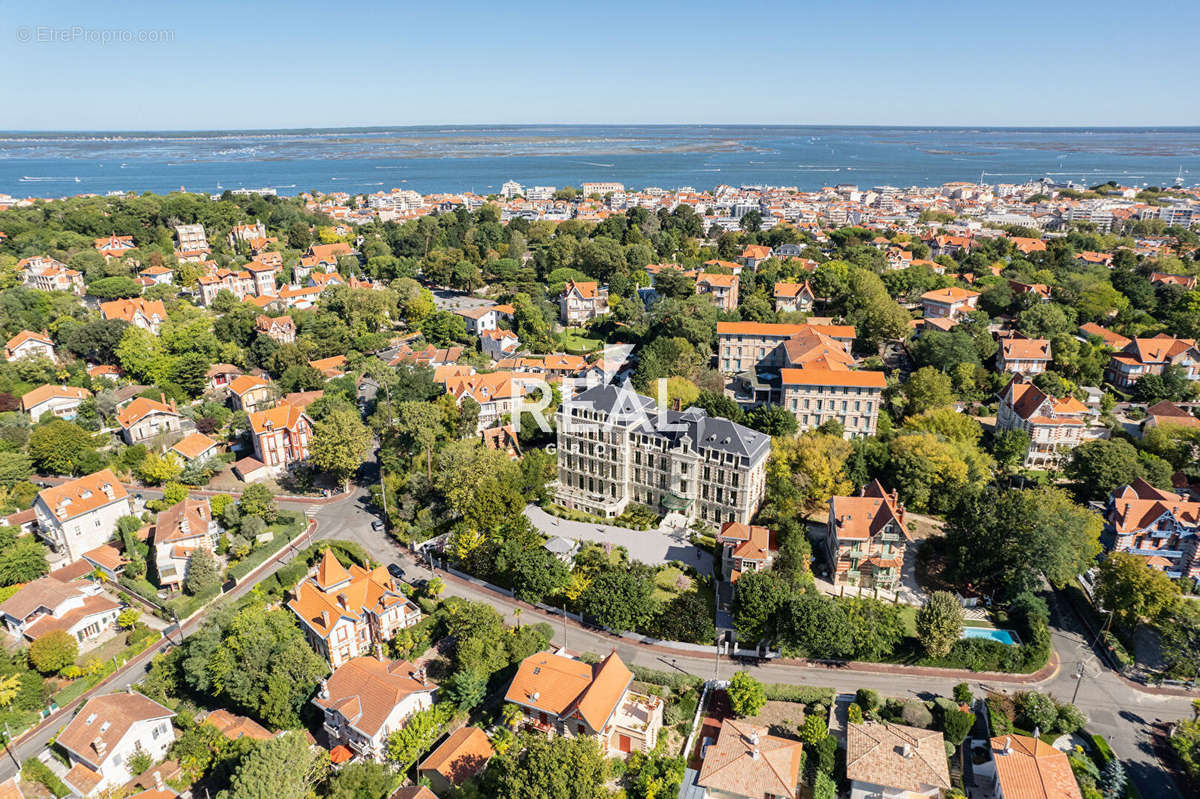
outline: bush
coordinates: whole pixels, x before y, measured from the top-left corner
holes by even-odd
[[[629,667],[636,681],[668,687],[678,693],[685,693],[695,688],[703,682],[702,678],[690,674],[665,672],[630,664]],[[763,686],[768,689],[772,686]]]
[[[813,799],[836,799],[837,795],[837,790],[836,785],[831,777],[826,772],[818,772],[815,780],[813,784],[813,789],[812,793]]]
[[[47,765],[35,757],[31,757],[22,763],[21,772],[22,779],[28,782],[41,784],[56,797],[66,797],[72,792],[50,769]]]
[[[819,703],[828,706],[833,703],[834,695],[833,689],[819,686],[804,686],[774,683],[767,683],[763,685],[768,700],[790,702],[808,705]]]
[[[1061,734],[1068,735],[1081,729],[1086,725],[1087,720],[1083,713],[1075,706],[1069,703],[1064,703],[1058,707],[1058,712],[1055,726],[1057,731]]]
[[[876,691],[869,689],[859,689],[856,693],[855,703],[859,705],[863,710],[869,714],[873,712],[880,706],[881,702],[880,696]]]
[[[910,726],[926,729],[932,726],[933,720],[932,713],[923,701],[916,699],[910,699],[903,704],[902,717],[904,723]]]
[[[801,739],[805,744],[814,745],[829,736],[827,723],[824,717],[815,713],[810,713],[805,716],[803,722],[800,726],[799,733]]]
[[[837,738],[831,735],[827,735],[816,743],[817,758],[816,759],[816,767],[818,775],[825,775],[832,776],[835,769],[837,746]]]
[[[953,694],[954,699],[957,703],[969,705],[973,704],[974,697],[967,682],[962,682],[954,686]]]
[[[745,671],[736,672],[729,682],[727,693],[731,708],[735,714],[744,717],[757,715],[767,700],[763,686]]]
[[[1015,700],[1020,719],[1026,729],[1040,729],[1044,734],[1054,730],[1058,717],[1058,707],[1052,697],[1033,691],[1018,693]]]
[[[992,728],[992,735],[996,736],[1011,733],[1014,728],[1013,722],[1016,714],[1015,704],[1011,698],[1003,694],[989,694],[986,699],[986,703]]]
[[[851,703],[848,708],[848,719],[849,723],[860,724],[864,722],[863,712],[861,706],[856,703]]]

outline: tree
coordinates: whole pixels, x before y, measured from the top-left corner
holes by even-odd
[[[1096,583],[1096,597],[1104,608],[1119,614],[1130,622],[1155,619],[1162,613],[1170,609],[1180,594],[1180,587],[1164,572],[1150,567],[1143,557],[1124,552],[1112,552],[1101,562]]]
[[[275,522],[278,512],[274,496],[266,485],[259,482],[248,486],[244,489],[238,503],[238,508],[242,516],[250,515],[259,517],[269,524]]]
[[[485,774],[483,795],[503,799],[600,799],[610,794],[605,784],[607,778],[607,762],[593,737],[573,737],[525,735],[504,754],[493,758]]]
[[[657,609],[652,593],[653,583],[626,571],[610,570],[597,575],[579,599],[583,612],[601,625],[615,631],[630,631],[637,630],[649,622]]]
[[[78,465],[84,462],[87,455],[94,452],[95,440],[91,433],[68,421],[60,419],[55,419],[47,424],[36,427],[29,436],[29,453],[40,472],[48,474],[68,475],[76,472]]]
[[[746,572],[739,578],[737,591],[734,596],[734,619],[739,638],[748,642],[758,642],[768,635],[772,628],[773,619],[777,611],[792,594],[779,575],[772,570]]]
[[[960,746],[969,734],[975,722],[975,715],[970,712],[955,709],[946,709],[943,719],[943,732],[946,740],[955,746]]]
[[[837,787],[832,777],[824,771],[820,771],[816,775],[814,779],[812,795],[813,799],[837,799]]]
[[[1058,707],[1053,698],[1033,690],[1016,694],[1015,701],[1016,707],[1020,717],[1025,723],[1025,728],[1038,728],[1042,733],[1047,733],[1054,729],[1058,715]]]
[[[315,466],[332,474],[348,488],[349,477],[361,466],[372,443],[371,433],[362,422],[357,412],[350,409],[337,408],[315,423],[309,447],[309,458]]]
[[[804,718],[799,731],[800,738],[805,744],[812,745],[816,745],[828,735],[828,727],[825,719],[821,714],[815,713],[807,713]]]
[[[416,712],[406,721],[405,725],[388,736],[386,746],[386,758],[401,771],[407,770],[428,747],[441,735],[444,725],[453,717],[455,707],[449,703],[439,702],[436,706]]]
[[[1131,482],[1136,478],[1145,476],[1145,469],[1136,448],[1124,439],[1098,439],[1085,442],[1073,449],[1065,470],[1066,474],[1074,481],[1079,492],[1085,499],[1105,499],[1116,489]]]
[[[336,772],[329,782],[328,791],[325,795],[326,799],[383,799],[394,789],[399,777],[386,765],[368,760],[352,762]]]
[[[49,570],[46,555],[46,548],[31,535],[19,538],[0,549],[0,585],[8,586],[32,581],[46,574]]]
[[[798,429],[798,425],[795,415],[780,405],[765,404],[757,407],[747,414],[746,424],[750,427],[773,437],[781,437],[794,435]]]
[[[918,638],[929,655],[933,657],[942,657],[949,653],[955,642],[961,637],[963,628],[962,609],[954,595],[945,591],[936,591],[930,597],[918,613],[916,621]]]
[[[34,669],[44,674],[55,673],[72,664],[78,655],[78,644],[74,636],[64,630],[54,630],[35,639],[28,649],[29,660]]]
[[[220,580],[215,560],[211,552],[203,548],[196,548],[188,558],[184,582],[184,588],[190,595],[197,595],[213,589],[218,585]]]
[[[739,716],[746,717],[757,715],[767,700],[763,685],[744,671],[737,671],[730,680],[726,691],[732,711]]]
[[[1104,799],[1123,799],[1126,795],[1128,779],[1124,768],[1120,760],[1114,756],[1109,761],[1102,772],[1101,779],[1102,790]]]
[[[396,432],[412,451],[424,451],[426,457],[427,477],[432,480],[432,449],[442,428],[443,414],[439,408],[428,401],[403,401],[398,409],[395,427]]]
[[[469,711],[481,704],[486,697],[487,689],[487,676],[471,670],[464,669],[457,672],[445,683],[447,696],[455,703],[460,710]]]
[[[915,415],[931,409],[950,406],[955,402],[950,378],[933,367],[926,366],[919,369],[910,375],[908,380],[900,387],[904,398],[902,413],[907,416]]]
[[[137,742],[133,751],[129,756],[126,764],[131,775],[141,775],[155,764],[153,757],[142,749],[140,742]]]
[[[145,481],[153,485],[158,485],[176,479],[183,472],[183,464],[179,457],[173,452],[169,452],[162,455],[156,452],[149,452],[142,461],[137,470],[140,477]]]
[[[261,743],[250,751],[240,762],[230,781],[230,787],[218,795],[218,799],[306,799],[324,774],[328,765],[327,757],[320,749],[310,746],[302,733],[291,731]]]
[[[768,497],[775,515],[786,519],[811,512],[827,504],[832,496],[849,494],[853,487],[845,473],[845,466],[852,450],[852,445],[840,437],[809,431],[795,438],[783,438],[773,442],[772,452],[767,465]]]

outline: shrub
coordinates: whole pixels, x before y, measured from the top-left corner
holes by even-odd
[[[856,703],[851,703],[848,708],[848,720],[850,723],[859,724],[863,723],[864,719],[863,712],[861,706]]]
[[[699,677],[690,674],[678,673],[670,673],[647,668],[636,665],[629,665],[630,669],[637,681],[668,687],[678,693],[684,693],[697,687],[703,680]],[[772,686],[764,686],[769,689]]]
[[[736,672],[729,682],[727,693],[731,708],[735,714],[745,717],[757,715],[762,708],[766,701],[766,695],[762,685],[745,671]]]
[[[815,713],[808,713],[804,718],[803,722],[799,728],[799,734],[802,741],[807,744],[814,745],[828,737],[828,728],[826,720],[824,717]]]
[[[879,695],[876,691],[869,689],[859,689],[856,693],[855,703],[868,713],[875,711],[880,706],[881,700]]]
[[[819,703],[829,706],[833,703],[834,689],[816,686],[804,686],[774,683],[768,683],[763,686],[768,700],[790,702],[808,705]]]
[[[961,745],[968,735],[975,722],[975,717],[973,713],[955,709],[947,712],[943,720],[943,732],[947,741],[955,746]]]
[[[1066,735],[1073,733],[1086,726],[1087,720],[1083,713],[1075,706],[1069,703],[1064,703],[1058,707],[1058,712],[1056,722],[1056,728],[1059,733]]]
[[[953,693],[954,700],[958,703],[970,705],[973,703],[974,697],[967,682],[962,682],[954,686]]]
[[[837,746],[837,738],[831,735],[827,735],[816,743],[817,758],[816,759],[816,767],[818,774],[832,775],[835,769]]]
[[[902,718],[905,724],[915,727],[926,729],[932,726],[933,720],[932,713],[923,701],[916,699],[910,699],[904,703],[902,714]]]
[[[1017,694],[1016,699],[1016,706],[1024,727],[1029,729],[1038,728],[1041,732],[1046,733],[1054,729],[1058,718],[1058,708],[1053,698],[1035,691],[1028,691]]]
[[[66,797],[72,792],[50,769],[47,765],[35,757],[31,757],[22,763],[21,772],[22,779],[28,782],[41,784],[56,797]]]

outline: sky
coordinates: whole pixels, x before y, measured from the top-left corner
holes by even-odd
[[[259,0],[192,2],[124,0],[118,3],[0,0],[0,39],[7,69],[0,85],[0,130],[194,130],[426,124],[591,123],[1159,126],[1200,124],[1200,93],[1192,77],[1200,72],[1200,1],[1167,0],[1130,6],[1127,0],[1011,0],[1002,4],[964,0],[855,0],[771,2],[608,0],[601,2],[326,2]]]

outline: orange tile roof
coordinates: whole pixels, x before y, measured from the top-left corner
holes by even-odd
[[[277,430],[281,429],[296,430],[300,424],[302,417],[308,419],[303,411],[287,403],[281,403],[275,407],[267,410],[250,413],[248,416],[252,431],[256,434],[262,434],[270,430]]]
[[[814,296],[808,281],[801,283],[778,282],[774,284],[774,291],[773,296],[776,298],[796,298],[803,292]]]
[[[697,278],[697,284],[723,287],[730,288],[738,284],[739,279],[737,275],[704,273]]]
[[[243,374],[233,379],[228,385],[230,392],[240,397],[242,395],[254,389],[267,387],[270,385],[266,381],[259,377]]]
[[[203,433],[197,432],[189,435],[172,446],[171,450],[191,461],[203,453],[216,446],[217,442]]]
[[[54,398],[83,400],[92,396],[92,392],[84,388],[64,385],[43,385],[21,396],[21,408],[27,412],[37,405]]]
[[[934,290],[927,292],[921,296],[922,301],[927,301],[948,304],[962,302],[974,297],[979,297],[981,293],[958,287],[946,287],[948,288]]]
[[[38,332],[22,330],[9,340],[5,347],[10,353],[23,344],[32,341],[43,343],[49,346],[53,347],[53,342],[47,332]]]
[[[133,724],[139,721],[169,718],[175,715],[171,710],[138,693],[121,692],[96,696],[88,700],[58,736],[57,743],[84,759],[99,765],[97,753],[93,743],[99,739],[106,744],[106,751],[111,752]],[[108,727],[102,731],[101,727],[106,723]]]
[[[231,740],[236,740],[243,737],[261,741],[269,740],[274,736],[265,728],[250,718],[232,713],[222,708],[218,708],[209,713],[204,722],[213,725],[226,737]]]
[[[143,397],[138,397],[129,403],[116,411],[116,419],[123,428],[127,429],[145,417],[155,413],[179,415],[174,409],[163,403]]]
[[[846,776],[848,780],[865,782],[922,795],[931,786],[945,790],[951,787],[943,737],[940,732],[889,723],[868,722],[860,724],[850,723],[847,728]]]
[[[883,372],[863,370],[840,370],[818,367],[807,367],[798,369],[780,369],[781,384],[785,386],[790,385],[847,386],[853,387],[882,388],[886,387],[886,379]]]
[[[1080,332],[1089,336],[1097,336],[1101,338],[1103,342],[1114,349],[1119,350],[1124,349],[1131,341],[1131,339],[1116,333],[1093,322],[1090,322],[1080,326]]]
[[[38,496],[59,521],[65,521],[118,500],[127,500],[129,495],[110,469],[104,469],[86,476],[81,477],[58,486],[49,487],[39,492]],[[111,497],[105,493],[105,486],[112,493]],[[58,511],[63,504],[63,512]]]
[[[564,717],[576,714],[596,730],[603,730],[632,679],[632,674],[613,650],[602,662],[593,666],[552,652],[543,652],[532,655],[523,660],[506,693],[506,700]]]
[[[997,780],[1005,796],[1023,799],[1081,799],[1081,794],[1066,755],[1045,741],[1020,735],[991,738],[991,752],[995,767]]]
[[[884,529],[889,523],[893,523],[906,540],[912,540],[896,502],[896,496],[886,492],[879,480],[875,479],[864,490],[861,496],[853,497],[834,496],[830,499],[831,515],[834,521],[837,539],[865,540],[874,536]]]
[[[382,566],[369,571],[357,565],[352,565],[349,570],[343,568],[328,549],[319,565],[314,579],[306,579],[297,586],[294,597],[287,605],[309,628],[322,637],[327,637],[341,618],[357,620],[369,611],[379,612],[409,602],[395,588],[393,580]],[[344,600],[344,607],[339,600]]]
[[[1006,338],[1001,341],[1002,357],[1006,360],[1034,360],[1049,361],[1051,357],[1051,348],[1049,340],[1041,339]]]
[[[156,545],[179,542],[208,535],[208,527],[212,520],[212,513],[207,499],[185,499],[158,513],[152,529],[152,541]]]
[[[347,360],[345,355],[337,355],[326,358],[310,361],[309,365],[329,377],[338,376],[343,373]]]
[[[103,778],[101,774],[94,771],[81,763],[76,763],[64,776],[64,782],[81,795],[86,796],[93,791]]]
[[[722,724],[716,741],[709,745],[696,780],[697,785],[728,795],[759,798],[768,795],[796,799],[802,751],[801,742],[768,735],[768,728],[745,720],[726,719]]]
[[[120,299],[100,304],[101,313],[105,319],[118,319],[132,323],[138,311],[153,321],[160,321],[165,320],[167,315],[163,302],[158,300],[147,300],[140,298]]]
[[[406,661],[387,661],[369,655],[353,658],[340,666],[329,676],[314,702],[318,707],[337,711],[357,730],[372,738],[378,733],[393,709],[407,697],[415,693],[436,691],[437,686],[427,679],[423,681],[416,667]]]
[[[740,257],[748,259],[753,259],[757,260],[771,257],[772,251],[770,247],[762,245],[747,245],[744,249]]]
[[[443,776],[451,785],[458,785],[480,771],[494,753],[493,749],[486,733],[478,727],[468,726],[455,731],[422,762],[418,766],[418,772],[435,771]]]
[[[573,289],[584,299],[593,299],[597,297],[598,291],[598,284],[593,281],[574,281],[572,280],[567,282],[563,292],[569,295]]]

